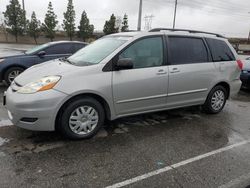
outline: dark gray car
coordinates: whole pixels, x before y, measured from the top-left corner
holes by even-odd
[[[4,81],[9,85],[14,79],[16,77],[26,69],[34,65],[42,63],[51,60],[64,57],[68,57],[87,45],[87,43],[79,42],[59,41],[61,42],[52,42],[37,46],[27,51],[22,53],[22,54],[4,57],[0,57],[0,81]]]

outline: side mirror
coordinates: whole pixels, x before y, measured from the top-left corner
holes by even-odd
[[[117,61],[115,68],[117,69],[115,70],[120,70],[133,69],[134,65],[133,60],[130,58],[125,58],[118,60],[118,63]]]
[[[37,55],[41,58],[46,55],[46,52],[44,51],[40,51],[40,53],[39,51]]]

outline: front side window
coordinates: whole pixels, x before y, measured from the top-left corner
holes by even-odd
[[[181,37],[169,37],[169,60],[172,65],[186,64],[199,63],[203,63],[208,62],[208,53],[205,45],[202,39],[201,38]]]
[[[207,38],[206,40],[211,51],[213,59],[213,61],[217,62],[222,61],[231,61],[235,60],[235,58],[232,52],[228,46],[225,41],[214,39]]]
[[[26,51],[25,54],[26,54],[30,55],[35,54],[41,51],[42,51],[50,45],[50,43],[45,43],[47,44],[40,45],[35,47],[31,49]]]
[[[129,47],[119,55],[119,59],[128,58],[132,59],[132,60],[134,64],[134,68],[141,68],[154,67],[163,65],[163,46],[162,37],[154,37],[150,38],[146,38],[136,42]]]

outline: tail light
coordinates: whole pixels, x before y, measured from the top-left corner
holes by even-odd
[[[237,63],[240,70],[244,69],[243,68],[243,62],[241,60],[237,60]]]

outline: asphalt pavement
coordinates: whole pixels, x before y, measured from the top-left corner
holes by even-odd
[[[122,187],[185,187],[191,188],[210,187],[218,187],[222,188],[233,187],[246,188],[250,183],[250,91],[241,91],[236,97],[228,101],[223,112],[217,115],[209,115],[202,113],[198,107],[194,107],[136,116],[121,119],[111,122],[107,122],[105,128],[95,137],[89,140],[77,141],[66,140],[56,133],[44,132],[32,132],[15,127],[8,119],[6,110],[0,104],[0,187],[92,187],[109,187],[113,188]],[[0,86],[0,103],[2,103],[2,96],[6,86]]]

